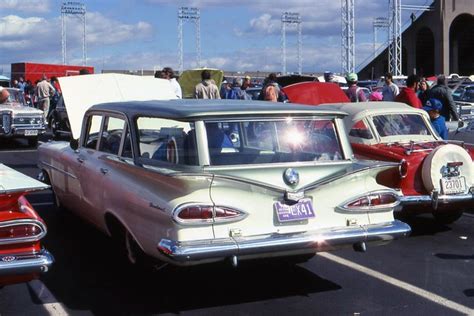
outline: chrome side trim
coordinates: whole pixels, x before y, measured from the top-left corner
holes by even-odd
[[[37,220],[27,219],[17,219],[8,221],[0,222],[0,228],[15,226],[25,225],[26,224],[33,225],[37,227],[41,230],[40,234],[33,236],[29,237],[13,238],[0,238],[0,245],[14,244],[21,243],[32,242],[36,242],[42,239],[47,234],[47,230],[45,225],[41,222]]]
[[[33,254],[24,254],[0,255],[0,276],[19,275],[34,273],[44,273],[48,271],[54,262],[54,258],[46,249],[42,249],[39,253]]]
[[[74,175],[70,173],[56,167],[50,164],[43,161],[40,161],[39,165],[40,164],[45,165],[45,166],[55,170],[70,177],[74,179],[76,179],[78,178]]]
[[[346,247],[358,242],[381,243],[387,243],[395,239],[407,236],[411,231],[410,226],[398,220],[390,222],[368,225],[358,226],[329,228],[308,232],[284,234],[272,234],[252,236],[180,242],[163,238],[157,246],[160,253],[166,256],[176,264],[197,263],[201,260],[221,260],[234,256],[241,258],[270,255],[283,255],[296,252],[305,253],[313,253]]]

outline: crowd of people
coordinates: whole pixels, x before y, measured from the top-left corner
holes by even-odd
[[[447,78],[441,74],[437,79],[437,83],[431,88],[427,80],[414,74],[407,77],[405,86],[401,88],[394,83],[392,74],[388,73],[384,76],[385,85],[378,91],[372,91],[368,97],[358,85],[358,77],[356,73],[348,73],[345,78],[348,86],[343,90],[351,102],[380,101],[392,101],[405,103],[413,107],[426,110],[429,114],[434,127],[443,138],[447,137],[446,121],[459,119],[451,92],[447,85]],[[201,73],[201,82],[195,86],[194,97],[198,99],[222,99],[251,100],[252,96],[245,91],[252,85],[250,76],[242,78],[238,77],[231,80],[224,79],[220,88],[211,77],[211,72],[205,69]],[[57,78],[52,76],[49,80],[45,75],[34,84],[29,80],[25,81],[23,77],[13,81],[13,85],[24,93],[26,101],[44,112],[46,122],[51,105],[55,104],[59,98],[61,91]],[[287,98],[277,80],[276,73],[270,73],[263,81],[258,99],[273,102],[286,102]],[[178,98],[182,98],[182,89],[171,67],[165,67],[161,70],[156,72],[154,77],[169,80],[172,88]],[[324,81],[332,83],[338,83],[333,73],[326,70],[324,74]]]
[[[446,121],[455,120],[459,120],[459,116],[452,96],[452,93],[447,85],[447,78],[443,75],[438,76],[436,84],[431,89],[426,79],[414,74],[407,77],[405,86],[400,89],[393,81],[393,74],[387,73],[384,77],[385,83],[381,91],[373,91],[369,96],[370,101],[392,101],[404,103],[415,108],[422,109],[428,112],[433,126],[443,139],[447,139],[448,131],[446,125]],[[357,74],[351,73],[346,76],[348,88],[344,91],[351,102],[363,102],[368,100],[357,84]]]

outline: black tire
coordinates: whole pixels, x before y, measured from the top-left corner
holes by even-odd
[[[31,148],[32,147],[36,148],[38,144],[38,138],[36,137],[34,138],[30,138],[26,139],[28,140],[28,144]]]
[[[463,214],[463,210],[458,210],[454,211],[451,211],[433,212],[433,215],[435,219],[435,221],[441,224],[449,224],[453,223],[459,219]]]
[[[50,127],[54,138],[58,138],[60,136],[59,131],[59,123],[55,116],[53,115],[52,114],[49,124]]]

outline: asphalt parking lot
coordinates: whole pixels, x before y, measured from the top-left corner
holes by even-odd
[[[43,244],[57,258],[53,268],[38,281],[5,287],[0,290],[0,315],[61,315],[65,314],[80,315],[100,314],[129,315],[179,314],[202,315],[268,315],[272,314],[313,315],[397,315],[401,314],[418,315],[423,314],[446,315],[474,314],[474,277],[471,273],[474,267],[474,215],[466,214],[453,225],[439,225],[429,216],[416,217],[409,221],[413,231],[411,236],[384,246],[368,248],[367,253],[356,253],[351,249],[319,254],[309,262],[295,266],[243,263],[236,270],[226,263],[186,269],[167,267],[158,271],[132,270],[124,261],[120,251],[112,241],[76,216],[54,207],[49,190],[29,195],[30,201],[46,222],[49,230]],[[4,143],[0,151],[0,162],[31,176],[36,176],[38,170],[36,166],[37,151],[20,142]]]

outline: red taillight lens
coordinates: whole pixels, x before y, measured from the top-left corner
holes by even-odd
[[[39,240],[44,236],[45,232],[43,228],[39,224],[35,223],[31,223],[17,224],[14,223],[0,226],[0,244],[15,240],[18,242],[25,241]]]
[[[372,193],[366,196],[363,196],[356,199],[347,203],[342,207],[345,209],[357,209],[362,208],[366,209],[369,208],[382,208],[384,207],[398,204],[398,200],[397,196],[393,193],[389,192],[381,192],[379,193]]]
[[[212,219],[213,217],[213,212],[212,207],[208,206],[192,206],[181,209],[178,214],[178,218],[185,220],[203,220]]]
[[[174,217],[176,221],[182,224],[209,224],[216,223],[220,221],[239,220],[245,217],[246,214],[238,210],[233,209],[226,207],[219,206],[197,205],[184,206],[175,213]]]
[[[408,172],[408,165],[407,161],[403,159],[400,163],[399,170],[400,176],[401,178],[405,178],[407,176]]]

